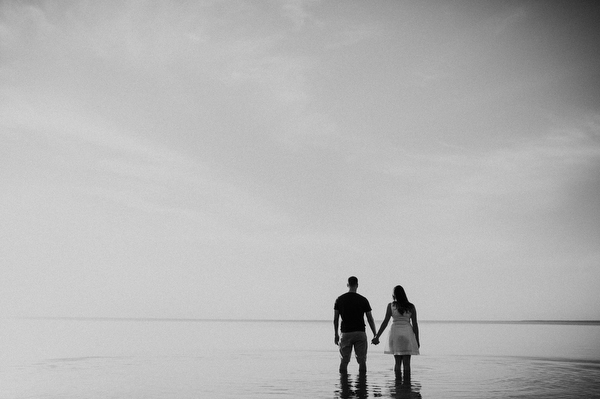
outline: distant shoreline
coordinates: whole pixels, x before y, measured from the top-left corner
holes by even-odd
[[[419,323],[434,323],[457,324],[553,324],[576,325],[600,325],[600,320],[420,320]]]
[[[127,321],[150,322],[269,322],[304,323],[308,322],[313,323],[317,322],[320,323],[331,322],[331,320],[297,320],[275,319],[226,319],[204,318],[162,318],[142,317],[138,318],[132,317],[9,317],[1,318],[0,319],[27,320],[59,320],[82,321]],[[544,324],[567,325],[600,325],[600,320],[420,320],[419,323],[456,324]]]

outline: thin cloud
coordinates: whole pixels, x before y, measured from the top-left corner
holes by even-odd
[[[424,201],[451,201],[461,207],[478,207],[483,209],[498,205],[500,200],[506,206],[521,213],[546,211],[561,205],[569,193],[566,189],[573,178],[584,173],[591,166],[600,164],[600,144],[597,137],[598,132],[592,129],[586,129],[585,125],[568,130],[548,132],[545,136],[514,141],[512,145],[477,153],[473,149],[447,144],[435,151],[426,152],[417,150],[400,149],[391,147],[380,152],[380,161],[372,165],[377,173],[390,174],[421,188]]]
[[[181,307],[205,317],[218,317],[242,294],[268,305],[269,298],[252,288],[259,283],[277,299],[300,293],[293,275],[329,282],[351,267],[374,281],[400,266],[407,282],[428,279],[422,286],[424,312],[434,318],[474,297],[482,298],[480,309],[464,309],[464,317],[518,317],[486,297],[491,294],[523,300],[542,272],[554,278],[545,291],[572,290],[596,277],[588,266],[597,259],[600,146],[594,87],[596,66],[593,18],[586,16],[583,30],[576,29],[587,5],[568,13],[567,7],[537,7],[386,2],[373,7],[365,2],[342,8],[327,2],[124,2],[3,2],[0,8],[0,134],[5,145],[0,148],[4,234],[13,241],[5,248],[22,291],[0,290],[6,313],[24,311],[18,305],[27,299],[26,311],[155,313]],[[76,288],[95,270],[108,270],[104,284],[83,284],[99,300],[106,293],[144,285],[128,308],[73,307],[82,291]],[[575,302],[597,303],[597,294],[564,301],[556,312],[569,315]],[[159,286],[176,294],[168,309],[150,294]],[[541,318],[548,314],[546,293],[529,310]],[[187,308],[190,296],[198,303],[220,303],[209,310]],[[167,284],[161,277],[175,266],[181,277]],[[442,310],[430,290],[445,292],[448,298]],[[59,290],[65,293],[64,300],[43,302]],[[199,292],[193,281],[201,281],[211,289]],[[579,275],[572,276],[571,264],[581,264]],[[248,317],[263,317],[270,304]],[[564,288],[558,285],[566,275],[573,277]],[[291,310],[303,318],[306,307]],[[112,271],[119,271],[122,279],[115,283]]]
[[[313,0],[284,0],[281,5],[283,15],[284,15],[290,19],[294,25],[296,29],[300,29],[306,26],[307,23],[314,19],[312,14],[306,9],[310,4],[316,2]]]

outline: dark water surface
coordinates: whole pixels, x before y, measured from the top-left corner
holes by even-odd
[[[382,345],[369,347],[368,374],[360,377],[354,360],[349,367],[349,375],[344,377],[337,374],[338,360],[331,322],[251,321],[171,321],[32,319],[28,320],[0,320],[0,398],[354,398],[600,398],[600,325],[529,323],[469,323],[421,322],[421,355],[413,357],[411,381],[397,381],[393,372],[393,357],[384,354]]]

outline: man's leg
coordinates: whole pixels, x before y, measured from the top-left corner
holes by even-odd
[[[348,333],[342,333],[340,338],[339,345],[340,359],[340,363],[339,372],[343,374],[347,374],[347,368],[351,358],[352,348],[352,342],[348,340]]]
[[[351,385],[349,379],[349,377],[347,373],[340,373],[340,397],[343,398],[350,398],[353,394],[351,390]]]
[[[366,333],[357,333],[355,339],[354,344],[354,348],[357,361],[359,365],[359,373],[366,373],[367,369],[366,362],[367,358],[367,354],[368,344]]]
[[[359,362],[359,373],[362,374],[366,374],[367,370],[366,361],[361,361],[363,362]]]

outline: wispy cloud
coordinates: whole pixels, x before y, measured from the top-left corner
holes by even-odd
[[[65,178],[76,179],[79,194],[102,198],[147,213],[178,214],[183,217],[195,217],[209,222],[214,227],[229,219],[230,227],[251,229],[254,224],[270,225],[281,221],[283,216],[266,206],[261,199],[254,197],[225,178],[220,171],[212,169],[199,160],[170,149],[146,139],[136,138],[130,133],[103,121],[92,118],[79,110],[59,103],[46,103],[42,106],[30,108],[17,102],[2,109],[4,133],[16,136],[28,135],[33,142],[41,140],[49,143],[48,147],[39,149],[43,155],[39,160],[32,160],[32,165],[63,171],[53,179],[42,184],[66,184]],[[18,165],[9,165],[14,172]]]
[[[424,203],[432,201],[439,204],[452,202],[459,208],[507,210],[523,214],[549,211],[563,205],[569,195],[569,186],[573,180],[583,178],[600,165],[600,145],[597,126],[583,122],[578,127],[548,132],[542,136],[514,140],[501,147],[490,149],[484,152],[454,145],[446,145],[430,151],[401,149],[390,147],[381,151],[374,170],[396,176],[403,182],[419,187]]]
[[[404,279],[420,282],[424,271],[431,277],[423,291],[447,285],[460,286],[466,296],[487,295],[486,290],[508,280],[503,271],[518,272],[523,282],[501,294],[520,298],[540,270],[552,269],[556,281],[571,271],[566,264],[580,262],[582,282],[597,256],[600,147],[595,86],[597,60],[590,56],[596,42],[592,24],[581,31],[563,26],[563,14],[515,4],[474,5],[385,2],[376,7],[363,2],[340,8],[332,2],[292,1],[270,3],[205,1],[197,2],[1,2],[0,11],[0,168],[3,234],[13,240],[5,249],[14,265],[14,275],[28,281],[19,266],[30,265],[51,290],[61,287],[72,293],[56,306],[67,309],[80,292],[44,272],[43,267],[58,267],[66,276],[70,269],[100,270],[108,264],[125,272],[112,289],[137,284],[139,273],[146,274],[149,291],[164,284],[146,270],[164,275],[176,258],[185,290],[174,284],[169,288],[183,305],[191,292],[197,300],[233,305],[225,286],[258,301],[268,301],[246,283],[270,276],[260,283],[283,299],[298,288],[296,280],[283,287],[277,284],[293,272],[325,282],[353,267],[384,285],[392,267],[403,263]],[[212,290],[199,293],[189,280],[204,278]],[[426,298],[424,305],[433,314],[439,311],[437,302]],[[39,287],[25,284],[19,300]],[[582,20],[580,11],[569,13],[570,22]],[[478,289],[463,283],[476,275]],[[492,300],[480,310],[498,311]],[[521,269],[524,258],[538,269]],[[6,290],[0,289],[1,303],[8,303]],[[545,312],[546,301],[535,306]],[[597,303],[592,293],[585,300]]]
[[[500,35],[511,32],[515,26],[525,21],[529,13],[525,5],[518,5],[517,7],[509,6],[502,12],[496,14],[489,18],[484,19],[481,24],[482,28],[490,31],[495,35]]]
[[[315,3],[315,0],[284,0],[281,5],[283,14],[289,18],[293,23],[296,29],[300,29],[306,25],[308,21],[314,20],[314,16],[309,12],[308,13],[307,8],[311,3]]]

